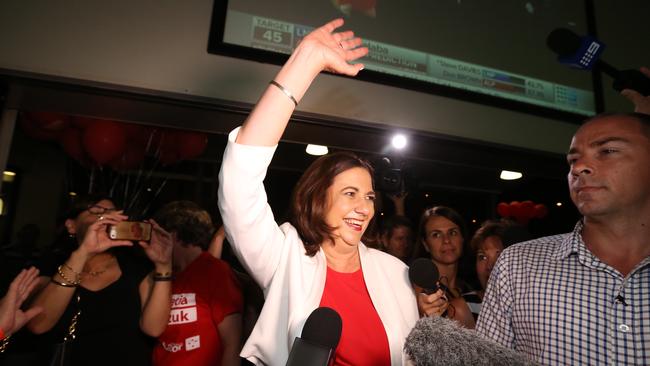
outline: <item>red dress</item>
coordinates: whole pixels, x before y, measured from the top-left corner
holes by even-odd
[[[384,365],[390,365],[390,353],[388,341],[384,327],[372,302],[365,283],[361,269],[352,273],[345,273],[337,272],[328,267],[325,286],[320,305],[332,308],[338,312],[342,319],[342,332],[340,341],[334,355],[333,365],[371,365],[375,366]]]

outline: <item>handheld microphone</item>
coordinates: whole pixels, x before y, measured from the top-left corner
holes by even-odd
[[[581,37],[569,29],[563,28],[557,28],[550,32],[547,38],[547,46],[558,55],[558,62],[583,70],[590,70],[594,67],[609,75],[614,79],[613,88],[619,92],[624,89],[631,89],[636,91],[645,96],[650,95],[650,79],[638,70],[619,70],[599,58],[605,48],[604,44],[593,37],[589,36]]]
[[[326,307],[319,307],[312,312],[307,319],[304,326],[300,337],[295,339],[287,361],[286,366],[327,366],[333,353],[337,346],[341,336],[342,326],[342,320],[338,313],[333,309]]]
[[[503,346],[493,341],[482,338],[475,331],[461,327],[457,322],[441,317],[425,317],[418,320],[415,326],[407,337],[404,348],[405,352],[417,366],[440,366],[445,365],[449,366],[472,365],[507,365],[511,366],[520,365],[534,365],[535,363],[526,359],[524,355]]]
[[[409,279],[411,283],[423,289],[424,293],[429,295],[441,289],[446,292],[449,291],[447,287],[439,282],[439,272],[436,266],[431,260],[424,258],[418,258],[412,262],[409,268]]]

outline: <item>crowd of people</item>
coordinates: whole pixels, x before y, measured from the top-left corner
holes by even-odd
[[[70,365],[240,365],[243,361],[258,365],[285,365],[309,315],[318,307],[334,308],[342,320],[341,337],[331,359],[331,365],[405,365],[413,362],[404,352],[405,340],[420,317],[447,317],[485,337],[522,354],[535,363],[556,365],[583,364],[650,365],[650,145],[650,99],[627,89],[623,94],[635,103],[636,113],[598,115],[588,120],[575,134],[567,153],[569,192],[582,217],[571,233],[532,239],[522,227],[508,221],[487,221],[471,236],[461,214],[451,207],[435,206],[422,211],[416,228],[404,213],[405,192],[392,196],[397,215],[383,220],[377,249],[367,245],[376,214],[373,168],[364,158],[349,152],[330,153],[316,160],[304,173],[292,191],[289,221],[278,226],[271,210],[263,183],[270,161],[294,110],[314,79],[323,71],[353,76],[364,68],[355,61],[369,52],[351,31],[337,31],[344,23],[339,18],[307,34],[272,81],[242,126],[230,132],[219,176],[219,208],[224,228],[217,228],[206,210],[188,200],[167,203],[147,221],[152,227],[151,240],[113,240],[106,228],[129,219],[107,196],[79,197],[66,213],[61,248],[68,248],[49,258],[51,264],[21,271],[0,301],[0,350],[4,361],[25,364],[25,353],[32,355],[33,364],[47,364],[55,358]],[[414,258],[428,258],[439,272],[439,290],[429,293],[410,284],[407,267]],[[24,336],[21,342],[39,342],[11,358],[12,336],[27,332],[43,336]],[[475,257],[476,287],[461,272],[462,256]],[[243,268],[235,271],[222,257],[224,237]],[[255,301],[255,292],[263,295],[263,301]],[[641,69],[650,79],[650,69]]]

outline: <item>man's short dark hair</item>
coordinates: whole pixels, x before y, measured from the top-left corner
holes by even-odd
[[[650,137],[650,115],[636,112],[605,112],[589,118],[584,121],[582,125],[586,124],[593,121],[605,118],[615,117],[626,118],[631,118],[637,120],[640,124],[644,132],[649,139]]]

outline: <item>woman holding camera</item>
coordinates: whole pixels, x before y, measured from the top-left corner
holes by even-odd
[[[333,364],[400,365],[405,361],[402,351],[405,339],[418,317],[415,297],[408,280],[407,268],[401,261],[383,252],[366,247],[361,240],[375,213],[375,197],[370,164],[351,153],[335,153],[318,158],[305,172],[293,190],[290,222],[278,227],[266,199],[263,181],[269,163],[293,111],[315,77],[323,70],[353,76],[362,69],[362,64],[348,64],[368,53],[351,31],[337,32],[344,20],[337,19],[315,30],[304,38],[268,87],[242,127],[231,132],[224,155],[220,177],[219,203],[228,239],[239,258],[264,291],[266,300],[258,321],[241,354],[254,364],[281,365],[286,363],[293,340],[300,335],[306,319],[315,308],[322,306],[333,308],[342,318],[342,335],[333,356]]]
[[[151,361],[150,341],[144,335],[156,337],[165,329],[169,317],[171,292],[171,248],[169,235],[154,222],[151,242],[139,242],[155,269],[151,271],[150,265],[142,265],[128,247],[134,245],[129,240],[112,240],[108,237],[107,228],[127,219],[108,197],[78,198],[66,216],[65,227],[70,237],[76,238],[77,245],[69,256],[56,269],[45,286],[36,297],[34,304],[43,308],[43,312],[29,322],[28,327],[32,332],[40,334],[54,329],[60,340],[74,332],[74,339],[68,344],[72,365],[148,365]]]

